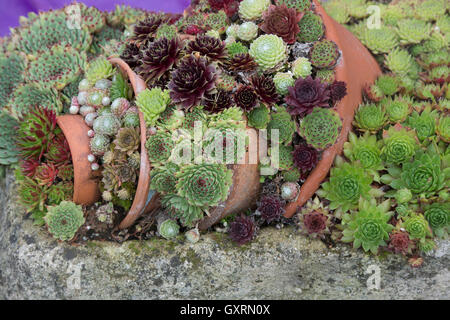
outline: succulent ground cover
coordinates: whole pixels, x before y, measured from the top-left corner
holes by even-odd
[[[422,254],[435,249],[435,239],[448,237],[450,160],[449,80],[449,17],[445,1],[437,0],[393,2],[389,4],[371,3],[364,0],[327,1],[324,6],[331,16],[351,30],[374,55],[385,73],[364,90],[364,101],[357,110],[352,133],[317,195],[297,211],[293,220],[283,218],[285,204],[296,200],[302,184],[321,158],[324,150],[335,144],[343,124],[334,108],[347,93],[346,83],[335,79],[334,69],[342,55],[336,44],[325,36],[325,26],[310,0],[194,0],[185,15],[146,12],[119,5],[114,12],[104,12],[80,4],[81,24],[73,33],[66,23],[66,9],[29,15],[1,44],[0,61],[0,166],[15,165],[21,202],[37,224],[44,225],[52,236],[63,241],[147,239],[156,236],[173,239],[183,232],[187,241],[199,241],[198,223],[227,200],[233,185],[233,164],[243,159],[250,143],[245,134],[245,128],[267,133],[269,154],[259,162],[260,168],[269,170],[272,174],[261,176],[262,189],[255,207],[223,219],[214,229],[226,233],[240,246],[257,237],[259,227],[293,224],[305,235],[321,239],[330,245],[341,241],[372,254],[396,253],[408,257],[412,265],[420,265]],[[80,207],[71,202],[73,190],[73,165],[66,139],[56,124],[56,116],[65,113],[81,115],[89,128],[91,170],[100,176],[101,199],[91,207]],[[159,194],[162,208],[142,216],[132,227],[120,231],[116,228],[132,205],[138,183],[142,152],[146,152],[151,166],[150,189]],[[128,79],[106,59],[110,56],[121,57],[148,87],[135,97]],[[382,12],[380,28],[367,28],[367,6],[377,4]],[[141,131],[139,113],[144,117],[146,135],[145,150],[141,149]]]

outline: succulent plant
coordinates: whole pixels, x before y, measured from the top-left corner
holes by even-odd
[[[405,121],[408,117],[411,112],[412,101],[409,97],[405,96],[397,96],[393,98],[387,98],[381,101],[384,106],[388,120],[392,123],[399,123]]]
[[[250,242],[256,236],[257,228],[256,224],[253,218],[243,215],[237,217],[230,223],[229,232],[230,238],[234,241],[240,245]]]
[[[247,22],[242,23],[237,30],[237,32],[236,36],[240,39],[244,41],[249,42],[256,38],[258,34],[258,25],[251,21],[247,21]]]
[[[55,164],[59,167],[70,162],[71,162],[71,153],[69,145],[64,134],[59,130],[55,130],[54,134],[54,138],[50,141],[45,151],[44,156],[47,162]]]
[[[36,84],[31,83],[29,84],[22,84],[17,87],[12,95],[8,108],[11,115],[13,115],[16,119],[20,119],[34,107],[40,107],[52,110],[59,114],[63,108],[63,104],[57,91],[53,88],[43,88]]]
[[[278,153],[279,169],[283,171],[287,170],[291,170],[294,167],[293,156],[292,154],[294,150],[292,146],[290,145],[286,145],[280,144],[278,147]],[[273,156],[272,153],[271,156]]]
[[[155,166],[164,164],[168,160],[175,145],[171,134],[162,130],[158,130],[156,134],[149,136],[145,145],[147,150],[150,163]]]
[[[90,144],[90,148],[91,152],[95,155],[102,155],[109,149],[110,143],[110,139],[105,135],[101,134],[97,134],[91,139]]]
[[[242,0],[239,6],[239,13],[240,17],[244,20],[255,20],[261,17],[264,11],[267,10],[270,4],[270,0]]]
[[[318,154],[317,150],[308,146],[304,144],[300,144],[295,146],[293,153],[293,159],[295,167],[300,170],[301,173],[306,173],[312,170],[316,165],[318,161]]]
[[[20,122],[18,130],[18,140],[17,144],[20,150],[21,157],[26,160],[31,159],[39,160],[47,149],[49,144],[55,136],[55,131],[57,127],[56,122],[56,114],[51,110],[39,108],[35,108],[27,113],[22,122]]]
[[[448,235],[448,230],[450,223],[450,202],[442,203],[435,202],[425,207],[424,212],[424,216],[429,223],[431,227],[434,234],[438,237],[443,238]]]
[[[303,118],[299,127],[299,134],[306,140],[307,144],[320,151],[332,146],[336,141],[340,133],[342,123],[338,114],[334,110],[321,108],[314,108],[312,112]]]
[[[119,73],[118,73],[114,75],[113,80],[111,84],[110,90],[110,100],[113,101],[120,98],[129,99],[131,95],[131,89],[126,79]]]
[[[18,161],[19,151],[16,146],[16,133],[18,122],[13,118],[5,113],[0,112],[0,166],[5,166],[13,164]]]
[[[167,130],[173,130],[179,128],[182,124],[184,120],[185,116],[184,112],[180,110],[173,106],[168,106],[159,116],[159,120],[158,118],[157,126],[159,126]]]
[[[247,72],[252,71],[257,68],[257,64],[252,56],[247,53],[238,53],[233,56],[227,61],[226,62],[226,68],[231,72]]]
[[[364,251],[369,251],[376,255],[379,247],[387,245],[386,241],[389,239],[389,234],[393,229],[395,227],[388,223],[391,217],[391,213],[389,211],[389,200],[377,205],[375,201],[360,200],[358,207],[358,211],[344,215],[343,220],[344,228],[342,242],[352,242],[354,248],[363,247]]]
[[[411,253],[412,247],[412,241],[410,238],[408,233],[404,231],[398,230],[399,231],[395,230],[389,236],[389,243],[388,248],[392,251],[397,254],[401,254],[405,255]]]
[[[116,70],[112,65],[107,59],[103,57],[99,57],[88,64],[86,71],[86,75],[85,76],[89,83],[92,85],[96,84],[99,80],[103,79],[107,79],[111,77],[115,74]]]
[[[277,6],[273,5],[270,5],[267,11],[263,12],[263,23],[261,26],[261,30],[268,34],[274,34],[282,38],[285,42],[289,44],[293,44],[296,40],[296,36],[299,32],[300,28],[298,24],[301,20],[302,14],[294,8],[289,8],[284,5]]]
[[[284,212],[284,208],[285,202],[277,195],[263,195],[259,200],[257,204],[257,212],[261,215],[261,219],[267,223],[270,223],[274,221],[278,221],[281,217]]]
[[[299,181],[302,177],[302,173],[296,168],[291,168],[293,169],[289,170],[282,171],[282,176],[284,181],[289,182],[295,182]]]
[[[48,194],[47,201],[49,205],[57,205],[59,204],[63,201],[69,201],[72,199],[73,193],[73,183],[71,182],[58,182],[60,183],[54,185],[49,189]]]
[[[318,69],[316,73],[316,79],[320,79],[321,83],[332,84],[334,81],[335,83],[335,74],[334,70],[330,69]]]
[[[26,75],[28,82],[37,84],[45,88],[54,88],[61,90],[67,85],[75,80],[80,74],[84,68],[86,57],[85,53],[82,53],[69,46],[64,47],[59,45],[55,45],[48,50],[38,55],[36,59],[31,61],[30,62],[26,71]]]
[[[219,61],[225,59],[226,55],[225,46],[223,42],[220,39],[205,35],[198,35],[194,40],[190,41],[187,45],[187,53],[191,54],[197,52],[206,57],[211,61]]]
[[[211,95],[207,95],[204,102],[205,106],[205,110],[209,111],[214,113],[219,112],[225,109],[235,105],[233,97],[231,93],[223,89],[219,88],[216,93]]]
[[[200,122],[204,123],[205,122],[207,118],[205,112],[203,111],[203,107],[199,106],[198,106],[191,109],[191,112],[186,113],[185,116],[184,120],[181,127],[182,128],[192,133],[194,132],[195,122],[199,121]]]
[[[419,214],[415,214],[411,216],[406,218],[403,225],[405,229],[409,234],[411,239],[414,240],[418,240],[423,241],[427,237],[432,236],[431,230],[428,222],[423,215]]]
[[[278,72],[280,73],[276,73],[273,79],[276,88],[278,93],[283,96],[288,94],[288,88],[292,86],[294,86],[295,80],[292,74],[290,73],[282,73]]]
[[[150,188],[158,192],[166,194],[167,193],[176,193],[176,187],[177,179],[175,175],[178,169],[178,166],[174,164],[169,162],[164,167],[156,168],[151,172],[151,181]]]
[[[447,143],[450,143],[450,116],[446,115],[441,115],[441,117],[439,118],[436,130],[441,140]]]
[[[259,107],[255,108],[248,113],[248,122],[249,126],[250,126],[257,129],[265,129],[267,126],[270,120],[270,112],[269,110],[266,106],[262,105]]]
[[[312,67],[311,63],[307,58],[303,57],[299,57],[299,58],[292,62],[292,70],[293,75],[297,78],[302,77],[300,78],[305,78],[311,75],[312,71]]]
[[[358,138],[353,132],[349,132],[349,141],[344,143],[344,155],[351,161],[359,161],[362,166],[368,173],[372,175],[375,181],[380,182],[380,177],[378,171],[384,170],[384,166],[381,157],[381,148],[383,144],[382,140],[377,141],[376,135],[370,135],[368,131],[362,136]]]
[[[322,184],[322,190],[318,191],[319,196],[323,196],[330,201],[330,209],[333,210],[338,208],[343,212],[356,208],[360,197],[366,198],[367,199],[370,195],[372,179],[368,172],[365,171],[359,164],[355,163],[351,164],[343,161],[342,157],[337,157],[335,161],[335,167],[331,168],[329,181]]]
[[[295,81],[294,86],[288,88],[289,95],[285,96],[285,102],[289,105],[288,110],[292,115],[302,115],[310,113],[317,107],[329,107],[330,91],[328,85],[321,83],[319,79],[314,79],[309,75],[306,79],[299,78]]]
[[[164,75],[168,72],[180,61],[183,45],[181,41],[177,38],[170,40],[166,38],[162,38],[151,43],[143,49],[139,68],[138,66],[138,71],[146,83],[153,84],[159,80]]]
[[[396,31],[400,38],[400,43],[405,45],[410,44],[415,44],[419,43],[430,36],[431,26],[430,24],[424,21],[416,19],[403,19],[397,22],[397,27]]]
[[[208,61],[202,57],[196,57],[193,55],[189,55],[182,59],[177,69],[172,74],[172,78],[168,86],[170,91],[170,96],[173,102],[180,104],[187,110],[200,103],[204,96],[211,93],[215,89],[216,69],[212,64],[208,64]]]
[[[226,48],[228,53],[230,57],[234,57],[237,54],[243,54],[248,53],[248,49],[245,45],[238,41],[237,41],[230,44],[226,45]]]
[[[91,44],[92,37],[84,20],[78,28],[73,28],[72,20],[64,10],[55,10],[41,13],[37,16],[36,14],[30,14],[26,22],[20,27],[13,30],[12,41],[16,50],[32,55],[38,52],[42,52],[47,50],[56,44],[64,45],[69,45],[77,51],[86,51]],[[81,18],[85,18],[82,14]]]
[[[410,160],[413,156],[418,147],[414,132],[406,130],[400,126],[389,127],[389,130],[383,133],[384,141],[384,145],[382,149],[382,157],[387,163],[396,164],[400,164]]]
[[[387,116],[384,109],[382,105],[370,104],[361,104],[355,114],[354,123],[352,123],[362,131],[376,132],[382,128],[386,124]]]
[[[189,204],[185,198],[175,194],[166,194],[161,200],[163,205],[169,212],[169,214],[172,218],[179,219],[182,225],[188,227],[192,227],[195,223],[203,218],[204,212],[202,208]]]
[[[45,221],[48,227],[48,231],[53,235],[53,237],[63,241],[72,240],[78,230],[85,222],[84,215],[81,206],[69,201],[62,201],[59,205],[50,207],[48,207],[48,211],[44,218]]]
[[[313,200],[309,200],[301,209],[297,214],[298,219],[300,228],[301,228],[302,232],[313,238],[321,238],[330,232],[329,227],[331,223],[330,221],[331,219],[330,213],[328,208],[323,205],[317,196]]]
[[[27,213],[44,210],[44,206],[47,196],[46,192],[48,188],[39,184],[33,179],[29,177],[17,177],[17,174],[16,177],[19,181],[18,193],[19,195],[19,202],[24,206]]]
[[[278,93],[277,93],[275,85],[272,78],[264,75],[256,75],[251,78],[251,82],[252,86],[260,101],[268,106],[270,106],[274,104],[278,101],[279,97]]]
[[[384,95],[391,96],[398,92],[399,88],[399,82],[397,78],[391,75],[382,75],[376,79],[375,85],[381,90],[381,91]]]
[[[306,11],[299,23],[300,31],[297,36],[298,40],[301,42],[313,42],[318,40],[322,38],[324,34],[325,27],[320,16],[315,14],[310,11]]]
[[[263,72],[267,72],[271,70],[278,70],[287,58],[287,47],[282,38],[272,34],[266,34],[260,36],[255,40],[251,43],[249,53],[253,58]]]
[[[427,106],[420,114],[415,110],[408,118],[406,122],[409,128],[415,129],[416,134],[420,141],[424,141],[435,136],[436,125],[436,121],[438,117],[438,112],[435,110],[431,111],[431,106]]]
[[[385,62],[386,66],[395,74],[399,76],[403,77],[407,76],[411,69],[413,65],[413,61],[411,55],[405,50],[398,47],[389,52],[389,53],[386,57]]]
[[[154,37],[158,29],[161,24],[167,22],[164,16],[160,14],[151,14],[143,20],[138,21],[138,22],[134,27],[132,40],[139,45],[143,44],[144,45]]]
[[[343,81],[334,81],[330,86],[330,93],[331,99],[333,103],[334,104],[338,103],[341,100],[347,95],[347,86],[345,82]]]
[[[132,43],[127,43],[120,55],[120,58],[126,62],[130,67],[134,69],[140,65],[141,52],[139,48],[136,44],[131,42]]]
[[[178,180],[177,187],[178,195],[183,197],[192,205],[201,207],[206,206],[215,206],[220,202],[226,200],[232,181],[232,171],[226,168],[226,166],[217,164],[193,164],[181,168],[177,175]]]
[[[153,126],[159,118],[160,114],[167,108],[171,101],[170,96],[168,90],[162,90],[159,88],[152,88],[151,90],[147,89],[139,93],[136,99],[136,103],[142,113],[143,113],[145,121],[148,126]]]
[[[15,89],[19,84],[23,82],[24,71],[26,64],[25,58],[21,55],[11,55],[6,56],[0,55],[0,109],[2,109],[9,101]]]
[[[402,167],[401,178],[400,180],[395,180],[390,184],[394,189],[407,188],[412,192],[416,194],[424,194],[429,196],[443,188],[444,185],[445,175],[441,168],[440,156],[432,151],[432,149],[427,152],[419,151],[415,154],[414,161],[404,163]]]
[[[339,50],[336,44],[332,40],[323,39],[323,40],[315,42],[312,47],[310,51],[310,60],[312,65],[318,68],[324,68],[328,69],[333,67],[336,63],[340,55]]]
[[[163,238],[168,239],[172,239],[176,237],[179,233],[179,226],[176,221],[175,221],[171,219],[167,219],[158,224],[158,232]]]
[[[156,32],[155,38],[158,39],[162,38],[166,38],[169,40],[170,40],[174,39],[177,35],[177,28],[173,25],[168,24],[164,23],[159,26]]]
[[[267,126],[268,133],[271,137],[271,130],[278,130],[279,143],[286,144],[286,145],[291,143],[296,129],[296,125],[291,116],[284,108],[278,107],[276,112],[271,114],[271,119]]]
[[[253,109],[257,105],[258,101],[258,96],[255,91],[253,87],[246,85],[241,85],[234,94],[234,100],[237,106],[241,108],[246,111],[249,111]]]
[[[93,124],[93,128],[96,134],[99,134],[107,136],[114,136],[118,131],[121,126],[121,122],[119,118],[111,113],[106,113],[99,116],[95,119]]]
[[[219,10],[218,12],[208,14],[206,17],[205,24],[206,29],[208,29],[216,31],[220,34],[223,34],[229,24],[227,15],[223,10]]]
[[[117,133],[114,141],[113,141],[115,149],[130,155],[136,151],[140,146],[140,135],[139,128],[134,128],[127,127],[123,128],[120,128]]]

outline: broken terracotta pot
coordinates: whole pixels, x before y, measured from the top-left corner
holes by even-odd
[[[60,127],[68,142],[71,153],[74,171],[74,187],[73,202],[83,205],[91,205],[97,201],[100,197],[98,174],[91,170],[91,163],[87,160],[88,156],[91,152],[90,147],[90,139],[87,134],[90,129],[86,124],[82,116],[78,115],[63,115],[57,117],[57,124]]]
[[[310,174],[302,186],[298,199],[294,202],[288,204],[286,208],[285,217],[290,218],[296,213],[297,208],[303,206],[307,200],[311,198],[327,175],[333,163],[335,156],[342,152],[343,146],[347,139],[348,134],[352,127],[352,123],[356,109],[362,101],[362,90],[365,85],[373,83],[381,73],[379,66],[370,53],[352,33],[328,16],[317,0],[314,0],[316,11],[322,18],[326,28],[326,38],[335,42],[341,51],[342,55],[339,64],[335,67],[337,81],[345,81],[347,85],[347,95],[338,104],[336,108],[343,122],[342,130],[336,144],[324,151],[321,159],[314,170]]]
[[[233,182],[228,199],[216,207],[211,209],[208,216],[198,224],[200,229],[206,229],[227,215],[242,211],[253,205],[256,201],[260,185],[259,180],[259,170],[257,164],[245,164],[241,165],[233,165]],[[146,137],[146,129],[143,114],[139,111],[141,132],[141,164],[137,189],[135,197],[131,208],[126,217],[119,226],[120,229],[127,228],[132,225],[141,214],[152,211],[160,206],[159,200],[159,196],[155,191],[149,190],[150,182],[150,172],[151,168],[145,147]],[[133,87],[135,96],[146,88],[145,82],[136,74],[131,69],[124,61],[118,58],[110,58],[109,61],[119,67],[128,77]]]

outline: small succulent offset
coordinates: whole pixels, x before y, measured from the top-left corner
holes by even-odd
[[[278,107],[276,112],[271,112],[271,119],[267,126],[268,134],[272,134],[272,130],[278,130],[279,142],[286,145],[291,143],[296,129],[296,125],[291,116],[284,108]]]
[[[369,201],[361,199],[358,206],[358,211],[343,216],[343,222],[344,228],[342,242],[352,242],[354,247],[357,248],[362,247],[366,252],[370,251],[375,255],[378,251],[379,247],[387,245],[386,241],[389,240],[389,234],[395,227],[387,222],[391,219],[391,213],[388,211],[390,207],[389,200],[388,200],[378,205],[375,200]]]
[[[179,225],[174,220],[170,219],[167,219],[158,224],[158,232],[163,238],[168,239],[172,239],[176,237],[179,233]]]
[[[260,105],[262,106],[255,108],[249,112],[248,117],[248,125],[257,129],[265,129],[267,126],[270,120],[270,112],[268,108],[264,105]]]
[[[432,237],[432,232],[428,222],[422,214],[415,214],[406,218],[403,225],[405,229],[409,234],[411,239],[418,240],[422,242],[428,237]]]
[[[63,241],[72,240],[79,228],[84,224],[85,220],[83,212],[81,206],[69,201],[62,201],[59,205],[55,206],[49,207],[44,219],[48,227],[49,232],[56,238]]]
[[[329,69],[335,66],[340,55],[339,50],[336,44],[330,40],[324,39],[315,43],[311,49],[310,54],[310,58],[311,64],[317,68],[322,69]]]
[[[436,124],[438,116],[438,110],[431,110],[431,106],[427,106],[420,114],[416,111],[413,112],[406,122],[409,127],[415,130],[417,136],[420,141],[423,142],[435,136],[436,128]]]
[[[168,132],[162,130],[158,130],[155,135],[151,135],[147,140],[145,145],[148,153],[149,160],[154,166],[158,166],[164,164],[169,158],[172,152],[172,150],[175,146],[175,143],[172,138],[172,134]]]
[[[91,85],[95,85],[97,81],[103,79],[107,79],[111,77],[115,74],[116,70],[108,60],[103,57],[101,57],[89,63],[87,67],[85,76]]]
[[[330,180],[322,184],[322,189],[318,191],[318,196],[323,196],[330,201],[330,210],[338,209],[343,212],[356,208],[361,197],[365,198],[369,198],[371,194],[371,188],[372,178],[361,166],[355,163],[351,164],[344,161],[341,157],[337,157],[335,161],[336,166],[330,170]]]
[[[424,215],[426,219],[429,223],[432,229],[434,235],[441,238],[445,238],[448,234],[448,230],[450,225],[450,203],[448,202],[443,203],[435,202],[425,207],[424,211]]]
[[[239,14],[242,19],[247,20],[255,20],[261,17],[264,11],[267,10],[270,4],[270,0],[244,0],[240,3],[239,8]]]
[[[234,241],[241,245],[247,243],[252,240],[256,235],[257,227],[255,222],[253,218],[243,215],[242,215],[235,218],[233,222],[230,223],[229,232],[230,238]]]
[[[136,103],[142,113],[143,113],[145,121],[148,126],[153,126],[159,118],[161,113],[164,112],[170,103],[171,99],[167,90],[162,90],[159,88],[152,88],[151,90],[147,89],[139,93],[136,99]]]
[[[330,109],[320,108],[314,108],[312,112],[302,119],[299,128],[299,134],[306,140],[307,144],[320,151],[325,149],[335,144],[340,133],[342,125],[342,121],[336,111]]]
[[[320,16],[315,14],[310,11],[306,11],[299,23],[300,31],[297,36],[297,39],[301,42],[313,42],[318,40],[324,36],[325,27]]]
[[[384,168],[383,162],[381,158],[381,150],[383,143],[382,139],[377,141],[376,135],[372,135],[368,132],[358,138],[353,132],[349,132],[349,141],[344,143],[344,155],[351,161],[358,161],[362,166],[374,179],[374,181],[379,182],[380,178],[379,171],[383,170]]]
[[[330,232],[329,228],[331,224],[331,216],[328,207],[324,206],[318,197],[316,197],[312,200],[309,200],[301,209],[297,214],[298,219],[302,232],[310,237],[315,238],[322,238]]]
[[[180,196],[176,194],[168,194],[162,197],[162,204],[168,211],[171,217],[180,221],[182,225],[187,227],[191,227],[197,222],[203,218],[205,208],[200,207],[189,204],[185,198]]]
[[[261,215],[262,220],[268,223],[279,220],[284,212],[284,206],[285,202],[277,195],[272,195],[264,195],[259,199],[258,204],[257,212]]]

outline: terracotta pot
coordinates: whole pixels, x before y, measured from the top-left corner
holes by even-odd
[[[235,165],[232,167],[233,171],[233,182],[228,199],[217,207],[210,209],[210,215],[200,222],[199,229],[205,229],[217,222],[224,217],[230,214],[242,211],[249,207],[255,203],[260,185],[259,180],[259,172],[257,164],[249,165],[246,164],[242,165]],[[156,209],[160,205],[159,200],[159,196],[155,191],[149,190],[151,165],[149,162],[145,147],[146,137],[146,131],[145,124],[142,113],[140,111],[141,141],[141,164],[137,189],[135,197],[131,208],[126,217],[119,226],[120,230],[126,228],[132,225],[141,214]],[[145,82],[136,74],[131,69],[124,61],[118,58],[109,58],[110,62],[117,65],[127,75],[130,80],[136,95],[146,88]]]
[[[90,205],[96,202],[100,197],[98,175],[99,174],[91,170],[91,163],[86,159],[91,152],[90,147],[90,139],[87,134],[90,129],[86,124],[82,116],[78,115],[63,115],[57,117],[57,123],[61,129],[67,140],[70,148],[74,170],[74,188],[73,201],[78,204],[85,205]]]
[[[127,215],[118,227],[121,229],[129,228],[139,217],[143,213],[159,206],[158,202],[159,202],[155,192],[149,192],[150,178],[150,172],[151,168],[145,146],[146,140],[146,126],[142,112],[139,111],[141,146],[141,157],[139,177],[135,196],[131,207]],[[109,58],[110,62],[118,66],[123,73],[129,78],[136,96],[142,91],[146,89],[145,82],[137,75],[130,68],[124,61],[119,58]]]
[[[334,41],[338,46],[342,53],[341,61],[336,68],[336,80],[347,82],[347,96],[342,99],[337,106],[337,111],[341,117],[343,122],[342,130],[336,144],[324,151],[321,159],[314,170],[310,174],[305,182],[302,186],[299,196],[296,202],[289,203],[286,208],[285,217],[291,218],[295,213],[297,208],[305,204],[307,200],[311,198],[327,175],[333,163],[335,156],[342,153],[343,145],[347,139],[348,134],[352,127],[352,123],[356,109],[362,101],[362,90],[364,85],[374,82],[381,73],[379,66],[375,60],[369,52],[354,35],[327,15],[325,11],[316,0],[313,1],[316,6],[316,12],[322,16],[326,29],[326,38]]]

